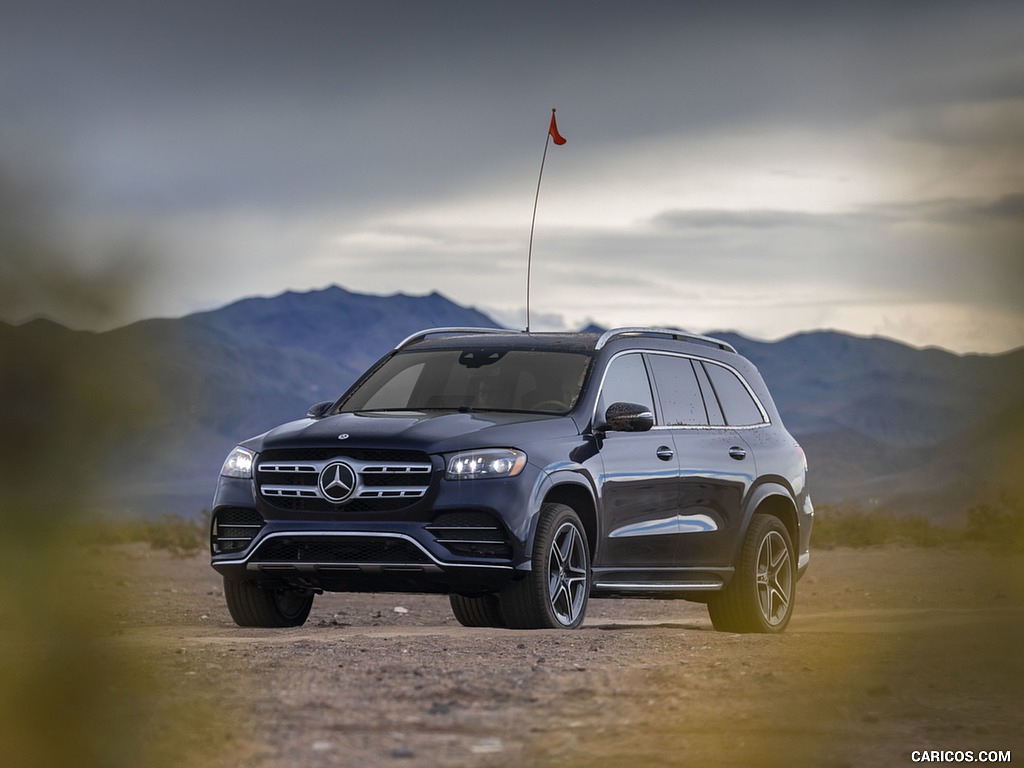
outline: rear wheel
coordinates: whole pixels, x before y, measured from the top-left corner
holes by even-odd
[[[229,611],[236,624],[245,627],[265,627],[276,628],[300,626],[305,623],[310,612],[314,596],[311,592],[292,589],[272,589],[260,587],[256,581],[237,581],[224,579],[224,592]]]
[[[468,627],[506,627],[507,625],[501,613],[498,595],[490,594],[477,597],[469,597],[452,593],[449,597],[452,610],[459,623]]]
[[[733,578],[726,589],[710,598],[707,606],[714,628],[720,631],[748,633],[774,633],[783,631],[788,624],[793,611],[796,577],[793,547],[788,531],[779,519],[771,515],[755,515],[750,525]]]
[[[501,611],[509,627],[521,629],[542,628],[556,628],[571,629],[580,626],[584,618],[591,585],[590,556],[585,531],[575,511],[564,504],[550,503],[542,507],[533,546],[532,568],[526,577],[507,586],[500,596]]]

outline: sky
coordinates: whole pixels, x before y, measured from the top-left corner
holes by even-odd
[[[241,298],[339,285],[356,292],[424,294],[436,291],[514,327],[524,327],[531,222],[541,160],[545,158],[532,250],[531,328],[548,329],[601,325],[668,325],[699,331],[730,329],[764,340],[823,327],[964,352],[999,352],[1024,345],[1024,3],[990,0],[887,3],[706,2],[406,2],[175,0],[65,2],[6,0],[0,32],[0,201],[7,203],[6,226],[46,240],[68,274],[104,279],[126,270],[133,296],[116,322],[211,309]],[[91,321],[40,292],[7,292],[0,318],[11,323],[43,313],[75,327]],[[544,147],[553,106],[566,145]]]

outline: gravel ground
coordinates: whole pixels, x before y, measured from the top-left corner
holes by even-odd
[[[230,622],[220,581],[204,556],[177,557],[134,545],[100,548],[90,553],[90,574],[114,603],[110,641],[115,651],[139,660],[157,699],[163,756],[172,764],[223,766],[664,766],[911,766],[914,750],[997,750],[1024,761],[1024,708],[1020,704],[1024,666],[1024,569],[1020,560],[975,550],[888,549],[815,551],[808,574],[799,584],[795,617],[782,636],[737,635],[713,632],[704,606],[676,601],[594,600],[583,628],[575,632],[468,629],[456,624],[445,597],[387,594],[318,596],[306,626],[287,630],[240,629]]]

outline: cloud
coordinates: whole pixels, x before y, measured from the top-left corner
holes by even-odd
[[[731,210],[676,210],[659,213],[650,222],[655,228],[676,231],[712,229],[764,230],[783,229],[838,229],[874,226],[879,223],[879,217],[868,213],[811,213],[795,211],[753,210],[738,211]]]
[[[531,208],[550,107],[570,143],[548,153],[534,245],[533,311],[546,322],[654,323],[737,328],[758,336],[834,323],[858,330],[877,327],[871,313],[885,306],[891,325],[917,342],[954,344],[970,308],[991,321],[1002,344],[1016,345],[1013,302],[1019,303],[1024,113],[1023,9],[998,2],[808,7],[795,3],[733,7],[651,4],[641,13],[620,3],[401,4],[385,7],[324,2],[297,9],[277,2],[157,2],[129,7],[104,0],[55,12],[43,1],[14,0],[0,31],[0,153],[45,157],[59,176],[62,243],[86,265],[127,232],[157,277],[139,304],[154,314],[179,314],[241,297],[329,285],[382,294],[435,291],[515,317],[522,312]],[[912,322],[922,306],[965,308],[930,312],[928,322]]]

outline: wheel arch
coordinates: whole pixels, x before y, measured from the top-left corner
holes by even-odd
[[[768,482],[760,485],[753,491],[747,504],[742,536],[738,537],[738,544],[741,545],[754,515],[763,514],[769,514],[779,519],[787,530],[794,549],[799,548],[799,524],[796,506],[792,496],[783,485],[775,482]]]
[[[548,490],[541,503],[560,503],[570,507],[575,511],[583,525],[587,538],[589,552],[592,560],[595,556],[598,532],[596,504],[590,488],[586,484],[571,480],[558,482]]]

